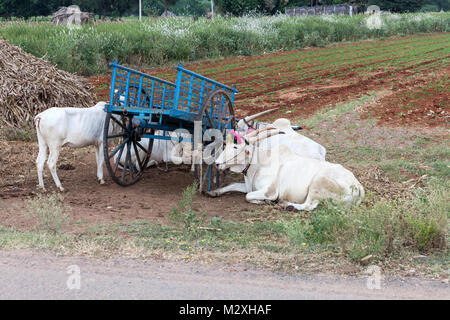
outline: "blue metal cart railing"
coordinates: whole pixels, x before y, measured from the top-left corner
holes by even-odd
[[[184,68],[181,63],[175,67],[177,74],[176,82],[173,83],[121,65],[115,61],[109,65],[113,68],[111,83],[110,100],[104,109],[107,113],[104,130],[104,153],[106,165],[113,181],[124,187],[136,183],[141,177],[150,159],[155,139],[193,142],[195,123],[201,127],[202,135],[210,129],[217,129],[223,139],[226,129],[234,129],[236,121],[233,106],[235,95],[238,91],[235,87],[231,87],[193,72]],[[195,163],[195,175],[201,190],[209,190],[220,185],[220,173],[210,164]],[[211,142],[217,144],[216,140],[202,142],[202,148],[206,149]],[[185,133],[179,135],[180,130]],[[213,156],[217,149],[213,149]]]

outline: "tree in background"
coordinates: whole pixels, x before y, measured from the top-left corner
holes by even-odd
[[[349,3],[358,3],[362,1],[358,0],[239,0],[241,1],[233,0],[216,0],[215,2],[222,13],[228,13],[237,16],[254,12],[268,14],[275,14],[278,12],[283,12],[285,7],[310,6],[325,5]]]
[[[369,0],[367,5],[375,5],[379,6],[381,10],[384,10],[394,12],[413,12],[417,11],[421,8],[424,3],[424,0]]]
[[[176,4],[179,1],[177,0],[163,0],[164,10],[165,11],[169,11],[169,8]]]
[[[100,15],[119,16],[129,13],[134,8],[138,6],[138,1],[118,0],[0,0],[0,16],[14,16],[27,18],[33,16],[45,16],[50,15],[61,6],[78,5],[82,11],[93,12]]]
[[[450,1],[448,0],[425,0],[423,5],[420,9],[420,11],[438,11],[442,10],[446,11],[450,10]]]
[[[266,11],[271,14],[275,14],[276,12],[281,10],[282,6],[287,4],[290,1],[288,0],[264,0],[264,3]]]
[[[0,0],[0,16],[11,16],[28,18],[34,16],[47,15],[55,1],[29,0]]]
[[[63,6],[67,6],[72,4],[77,5],[79,6],[81,11],[86,12],[90,12],[95,13],[100,15],[105,14],[105,10],[101,6],[107,4],[102,1],[96,0],[74,0],[72,1],[67,1],[71,3],[64,3]]]
[[[143,8],[143,14],[149,16],[160,16],[164,11],[164,6],[162,2],[158,0],[143,0],[142,4]]]
[[[286,7],[307,6],[342,4],[352,4],[359,5],[363,7],[366,7],[370,5],[377,5],[382,10],[394,12],[405,12],[428,11],[450,10],[450,0],[289,0],[288,4],[282,8]]]
[[[116,16],[120,16],[124,15],[129,14],[133,7],[136,8],[138,5],[138,1],[111,0],[91,0],[90,3],[94,4],[94,2],[100,2],[99,12],[93,12],[103,15]],[[73,1],[74,3],[78,1]]]
[[[254,13],[275,14],[283,9],[289,2],[289,0],[244,0],[240,1],[232,0],[215,0],[216,5],[222,13],[226,13],[238,16],[250,13]]]
[[[327,5],[340,4],[355,3],[360,3],[363,1],[359,0],[290,0],[288,1],[284,1],[288,3],[286,3],[285,7],[293,7],[310,6]]]
[[[262,12],[264,7],[264,0],[244,0],[240,1],[230,0],[215,0],[215,4],[218,9],[223,13],[235,15],[237,16],[247,14],[253,12]]]
[[[207,10],[210,6],[210,0],[178,0],[167,2],[160,0],[143,0],[143,10],[144,14],[151,16],[159,16],[167,9],[169,9],[177,15],[190,16],[201,16],[205,15]]]
[[[211,6],[210,0],[180,0],[172,7],[171,11],[173,11],[176,15],[191,16],[204,16],[210,8]]]
[[[348,3],[358,4],[364,6],[377,5],[383,10],[394,12],[402,12],[450,10],[450,0],[444,0],[214,0],[217,8],[221,12],[238,16],[250,13],[273,14],[279,11],[283,12],[285,7],[324,5]],[[101,16],[122,16],[138,13],[138,0],[0,0],[0,17],[7,17],[14,16],[28,18],[34,16],[49,16],[61,6],[78,5],[82,11],[92,12]],[[178,15],[204,15],[210,4],[210,0],[143,0],[143,12],[147,15],[161,15],[165,9],[169,9]]]

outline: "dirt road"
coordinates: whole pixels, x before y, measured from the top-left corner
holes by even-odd
[[[324,275],[305,275],[295,276],[248,270],[242,266],[228,267],[208,267],[194,263],[184,264],[162,261],[140,261],[121,258],[105,261],[99,261],[81,257],[58,257],[45,253],[11,252],[0,251],[0,299],[450,299],[450,291],[447,284],[437,281],[414,279],[381,279],[379,289],[368,289],[368,277],[355,278],[347,278]],[[372,281],[371,285],[376,287],[376,282]]]

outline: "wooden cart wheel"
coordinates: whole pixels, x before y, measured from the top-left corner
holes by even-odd
[[[232,102],[228,92],[222,89],[216,89],[207,94],[202,105],[201,110],[197,117],[196,121],[203,121],[202,131],[203,141],[203,150],[208,149],[208,145],[214,143],[216,137],[212,137],[211,141],[205,141],[209,139],[207,129],[218,129],[224,142],[225,140],[226,129],[230,128],[235,129],[236,124]],[[213,163],[207,164],[203,163],[202,165],[198,164],[194,164],[194,175],[199,186],[199,190],[203,193],[219,188],[224,179],[224,174],[219,171],[214,165],[214,161]],[[210,148],[211,153],[211,157],[215,160],[223,149],[222,146],[220,149]]]
[[[128,186],[134,184],[141,178],[150,158],[154,139],[148,139],[148,142],[141,139],[145,129],[138,127],[134,127],[132,122],[133,116],[127,115],[121,115],[113,114],[108,112],[106,117],[103,136],[105,164],[113,181],[122,186]],[[149,134],[153,134],[153,129]]]

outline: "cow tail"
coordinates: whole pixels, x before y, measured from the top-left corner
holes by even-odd
[[[38,114],[34,119],[35,126],[38,133],[40,133],[40,126],[41,118]]]

